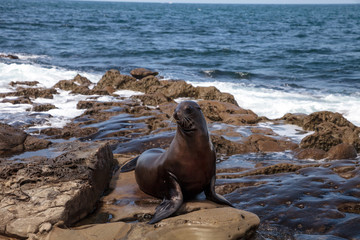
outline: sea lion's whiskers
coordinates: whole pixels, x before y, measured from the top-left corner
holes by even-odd
[[[191,119],[185,116],[184,119],[186,121],[187,125],[186,127],[191,127],[192,126],[192,122]]]

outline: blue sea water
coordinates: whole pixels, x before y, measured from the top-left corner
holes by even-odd
[[[300,112],[308,114],[315,111],[326,110],[339,112],[360,127],[360,5],[247,5],[135,3],[79,1],[12,0],[2,0],[0,4],[0,54],[12,54],[20,56],[19,60],[0,59],[0,91],[6,91],[8,82],[15,80],[39,80],[46,86],[50,86],[62,79],[70,79],[77,73],[83,74],[96,83],[107,70],[114,68],[126,73],[136,67],[146,67],[157,71],[166,78],[183,79],[195,85],[204,86],[213,85],[234,95],[240,106],[251,109],[258,114],[273,118],[280,117],[288,112]]]

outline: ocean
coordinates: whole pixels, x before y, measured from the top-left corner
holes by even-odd
[[[78,73],[89,78],[95,84],[108,69],[118,69],[121,73],[128,74],[133,68],[142,67],[157,71],[166,79],[182,79],[196,86],[216,86],[219,90],[233,94],[241,107],[252,110],[259,115],[277,119],[287,113],[307,113],[326,110],[342,113],[347,119],[360,127],[360,5],[241,5],[207,4],[133,3],[80,1],[12,0],[2,0],[0,4],[0,55],[14,54],[20,59],[0,58],[0,92],[15,91],[8,83],[14,81],[39,81],[43,87],[51,87],[60,80],[71,79]],[[82,113],[76,109],[76,104],[82,97],[62,93],[52,101],[61,106],[50,114],[55,115],[52,125],[62,127],[69,119]],[[30,113],[25,111],[29,106],[25,104],[13,105],[9,103],[0,103],[0,121],[15,124],[25,120]],[[39,99],[34,102],[41,102],[46,100]]]

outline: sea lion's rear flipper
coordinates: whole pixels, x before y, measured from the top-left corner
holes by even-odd
[[[136,165],[137,163],[137,161],[139,157],[138,155],[137,157],[127,162],[123,165],[121,167],[120,172],[128,172],[134,170],[135,170]]]
[[[168,199],[164,198],[164,199],[160,205],[156,208],[156,211],[154,216],[149,222],[149,224],[153,224],[158,222],[165,218],[169,217],[179,209],[183,202],[183,196],[181,188],[174,175],[170,173],[169,182],[169,187],[170,185],[169,191],[170,199]]]
[[[216,193],[215,190],[215,184],[216,176],[214,175],[211,180],[211,181],[208,185],[204,190],[205,195],[208,200],[221,204],[230,205],[228,206],[234,207],[231,203],[222,196]]]

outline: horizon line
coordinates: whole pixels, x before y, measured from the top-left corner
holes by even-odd
[[[317,2],[311,3],[282,3],[284,2],[276,3],[268,3],[262,2],[264,3],[258,2],[241,3],[231,2],[208,2],[190,1],[188,2],[178,1],[154,0],[69,0],[72,1],[81,1],[102,2],[113,2],[134,3],[152,3],[173,4],[221,4],[226,5],[224,4],[235,5],[356,5],[360,4],[360,1],[356,2],[336,3],[315,3]]]

